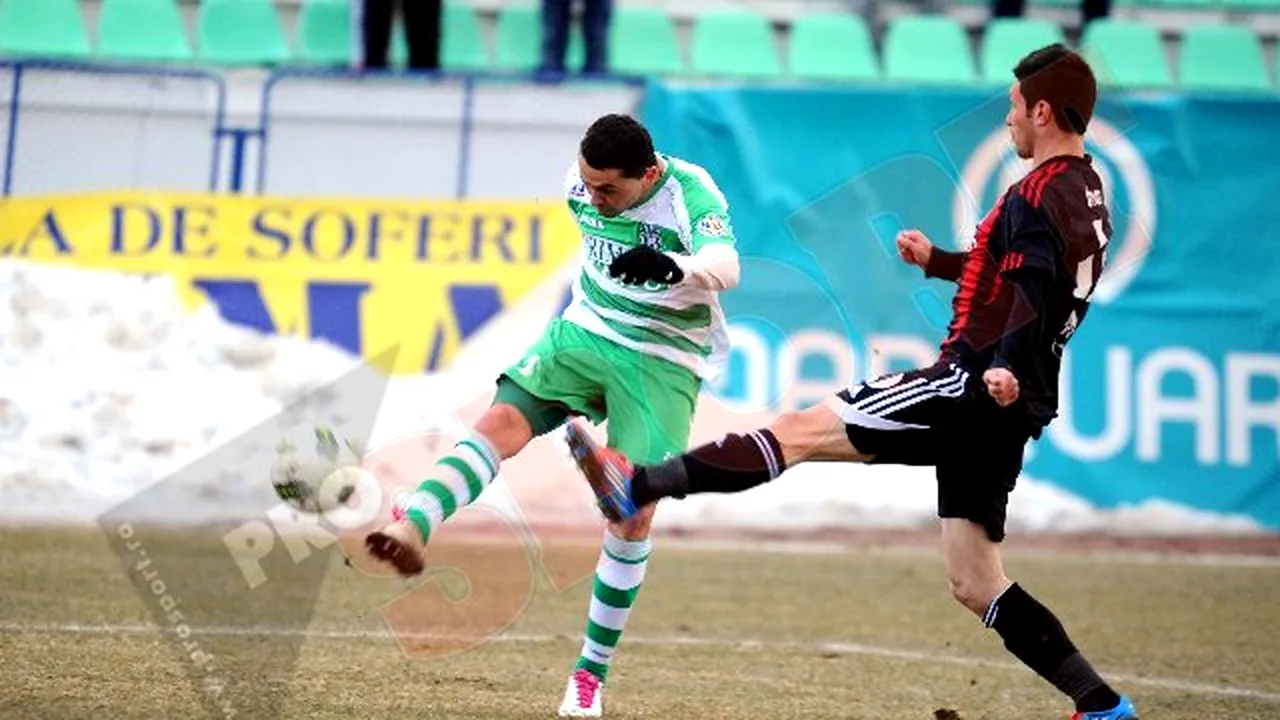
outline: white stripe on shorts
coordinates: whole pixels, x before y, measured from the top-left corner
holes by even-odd
[[[970,374],[959,366],[951,365],[951,374],[930,380],[918,378],[885,392],[875,394],[852,403],[844,404],[840,411],[841,418],[846,423],[874,429],[891,430],[924,429],[928,426],[896,421],[886,417],[893,413],[935,397],[955,398],[962,396]]]

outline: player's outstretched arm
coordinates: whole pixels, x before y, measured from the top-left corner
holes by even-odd
[[[651,282],[670,284],[690,283],[707,290],[718,292],[736,287],[739,281],[739,265],[737,251],[730,245],[717,243],[705,246],[694,255],[682,255],[670,252],[664,253],[647,246],[639,246],[624,253],[612,262],[609,269],[610,275],[625,284],[642,285]]]
[[[685,281],[707,290],[718,292],[732,289],[739,284],[740,276],[739,256],[732,245],[724,243],[705,244],[695,255],[675,255],[671,256],[683,272]]]
[[[961,275],[965,253],[948,251],[937,248],[920,230],[903,230],[896,236],[896,244],[900,256],[906,263],[920,267],[927,277],[958,281]]]

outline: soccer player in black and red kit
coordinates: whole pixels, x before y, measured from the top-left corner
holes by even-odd
[[[1005,574],[1000,556],[1008,498],[1020,473],[1025,445],[1056,417],[1061,352],[1086,313],[1102,267],[1112,229],[1100,181],[1085,150],[1084,137],[1097,97],[1096,79],[1084,58],[1058,44],[1032,52],[1015,67],[1006,125],[1019,156],[1032,162],[1033,169],[1000,198],[978,227],[972,248],[962,253],[939,250],[919,231],[900,232],[896,245],[903,260],[922,268],[927,276],[957,281],[952,320],[937,362],[928,368],[876,378],[833,395],[825,404],[779,416],[769,427],[742,435],[732,434],[657,465],[632,466],[624,456],[595,445],[578,424],[569,425],[568,442],[604,513],[616,521],[659,499],[704,492],[740,492],[775,478],[787,468],[808,460],[935,466],[943,551],[953,596],[999,634],[1007,650],[1074,701],[1077,720],[1135,720],[1135,706],[1102,680],[1075,646],[1054,614]]]

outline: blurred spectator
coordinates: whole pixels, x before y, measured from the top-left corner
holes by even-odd
[[[440,66],[442,0],[401,0],[400,4],[403,14],[409,54],[408,67],[412,70],[438,70]],[[387,69],[393,21],[393,0],[353,0],[360,15],[357,25],[360,29],[361,39],[360,66],[366,69]]]
[[[1105,18],[1109,15],[1111,0],[1081,0],[1082,8],[1082,28],[1092,20]],[[992,11],[993,17],[999,18],[1014,17],[1021,17],[1024,13],[1027,0],[993,0]]]
[[[542,11],[543,41],[541,71],[553,73],[563,73],[565,68],[573,0],[543,0]],[[583,0],[583,29],[585,44],[585,59],[582,71],[587,74],[601,74],[607,72],[608,47],[608,30],[612,7],[612,0]]]

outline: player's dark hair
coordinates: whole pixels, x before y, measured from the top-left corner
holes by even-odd
[[[621,114],[608,114],[596,120],[588,129],[580,144],[580,152],[587,165],[597,170],[616,169],[625,178],[640,178],[648,168],[657,164],[652,138],[646,128],[632,117]]]
[[[1057,43],[1036,50],[1021,59],[1013,70],[1029,112],[1040,101],[1046,101],[1052,108],[1057,126],[1063,131],[1083,135],[1091,119],[1097,97],[1097,83],[1092,69],[1082,56],[1061,44]]]

